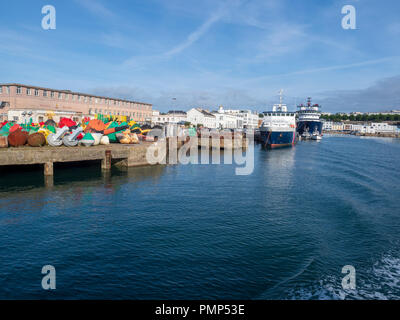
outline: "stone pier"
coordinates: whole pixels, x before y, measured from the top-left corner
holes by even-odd
[[[112,144],[104,146],[83,147],[83,146],[69,148],[64,146],[60,147],[47,147],[35,148],[26,146],[18,148],[0,148],[0,166],[8,166],[44,164],[44,175],[48,177],[54,175],[54,163],[61,163],[99,160],[101,163],[102,170],[106,171],[110,170],[113,164],[130,167],[151,165],[146,161],[146,154],[148,147],[153,144],[148,142],[135,145]]]

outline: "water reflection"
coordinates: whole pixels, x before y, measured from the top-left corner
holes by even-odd
[[[295,161],[296,147],[286,148],[271,150],[262,150],[261,155],[261,159],[264,179],[267,187],[274,189],[285,190],[289,187],[292,182],[293,172]]]

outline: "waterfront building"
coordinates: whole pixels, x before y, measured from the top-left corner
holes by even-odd
[[[236,116],[237,118],[237,127],[235,127],[239,129],[244,128],[252,128],[254,129],[259,127],[259,119],[258,112],[250,110],[229,109],[225,109],[224,112],[226,114],[231,114]]]
[[[352,131],[363,133],[375,134],[378,133],[398,133],[399,131],[399,127],[395,125],[391,125],[387,123],[365,123],[363,124],[353,124],[352,127]]]
[[[187,121],[191,123],[191,124],[195,126],[200,125],[210,129],[217,128],[217,124],[215,115],[206,110],[199,108],[191,108],[187,113]]]
[[[332,131],[332,127],[333,123],[332,121],[323,121],[323,131]]]
[[[225,109],[220,105],[218,112],[213,112],[217,118],[217,126],[223,128],[241,129],[246,128],[250,128],[254,129],[259,127],[259,117],[258,112],[249,110]],[[237,124],[233,124],[234,121]]]
[[[400,114],[400,110],[391,110],[390,111],[374,112],[370,112],[362,113],[360,114],[375,115],[393,115]]]
[[[152,123],[160,125],[161,124],[174,124],[183,123],[187,122],[187,116],[186,112],[182,111],[179,111],[173,110],[166,113],[161,113],[158,111],[153,111]]]
[[[246,128],[251,129],[255,129],[259,127],[259,115],[257,111],[246,110],[242,110],[240,114],[242,116],[243,120],[243,127]]]
[[[213,113],[216,119],[216,125],[218,129],[234,129],[238,128],[242,125],[242,121],[241,117],[237,114],[227,113],[223,108],[223,106],[220,106],[218,111],[214,112]]]
[[[152,121],[152,105],[148,103],[88,94],[85,93],[73,92],[69,90],[62,90],[30,86],[22,84],[8,83],[4,84],[0,84],[0,121],[8,120],[21,121],[32,119],[35,123],[41,120],[46,120],[49,115],[54,116],[56,121],[61,117],[66,117],[80,119],[83,117],[93,117],[97,114],[120,116],[126,116],[138,122]]]
[[[323,124],[323,130],[326,131],[343,131],[345,130],[345,126],[343,122],[336,122],[328,121],[324,121]]]
[[[345,123],[339,122],[325,121],[323,125],[324,131],[343,131],[363,133],[367,134],[390,133],[400,133],[400,128],[396,125],[392,125],[388,123],[373,123],[375,122],[367,123],[369,122],[361,123]]]

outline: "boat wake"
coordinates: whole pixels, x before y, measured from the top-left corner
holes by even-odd
[[[310,300],[314,299],[323,300],[343,300],[347,299],[351,300],[355,299],[360,300],[383,300],[400,299],[400,258],[389,254],[384,256],[379,260],[375,262],[371,269],[367,270],[365,273],[356,275],[356,290],[344,290],[341,285],[342,278],[333,276],[329,276],[308,287],[297,288],[288,290],[286,298],[290,300]]]

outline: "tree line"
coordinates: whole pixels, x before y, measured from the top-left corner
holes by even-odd
[[[376,122],[385,121],[400,121],[400,114],[360,114],[356,115],[340,114],[333,114],[331,115],[321,115],[321,119],[322,118],[328,121],[338,122],[347,120],[352,121]]]

